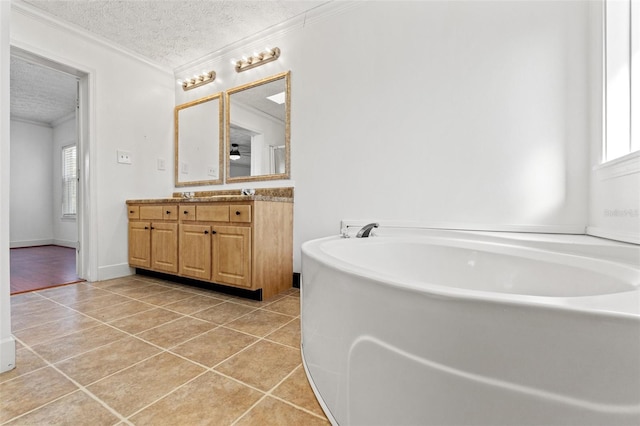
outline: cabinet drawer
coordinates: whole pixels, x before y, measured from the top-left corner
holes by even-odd
[[[198,221],[208,221],[229,222],[229,205],[207,205],[203,206],[199,205],[196,208],[196,217]]]
[[[195,221],[196,219],[196,206],[194,205],[180,205],[179,208],[179,215],[181,220],[186,221]]]
[[[250,223],[252,219],[251,214],[251,205],[230,205],[230,222],[239,222]]]
[[[129,205],[128,207],[127,205],[128,213],[128,218],[131,219],[139,219],[139,206],[137,206]]]
[[[139,218],[143,220],[177,220],[178,216],[178,205],[143,205],[139,207]]]

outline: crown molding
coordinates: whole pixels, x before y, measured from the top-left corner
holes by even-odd
[[[56,17],[46,12],[37,9],[21,0],[11,0],[11,5],[12,11],[36,20],[55,29],[62,30],[66,32],[89,40],[101,46],[120,54],[143,63],[165,73],[173,74],[173,71],[168,67],[143,56],[135,52],[91,32],[77,25],[62,21]]]
[[[22,118],[14,115],[10,115],[10,121],[21,122],[26,124],[39,126],[52,129],[53,127],[50,123],[39,121]]]
[[[198,59],[189,62],[174,69],[174,75],[178,76],[188,72],[195,68],[201,68],[206,64],[215,62],[229,56],[229,61],[232,54],[239,49],[245,48],[249,45],[260,41],[267,38],[276,38],[281,37],[290,32],[303,28],[307,25],[327,18],[331,16],[343,13],[353,8],[362,6],[365,2],[361,1],[329,1],[281,23],[271,26],[252,35],[241,39],[217,50],[207,54]]]
[[[76,113],[77,112],[73,111],[60,117],[56,119],[51,122],[51,126],[54,128],[70,120],[75,120],[76,116]]]

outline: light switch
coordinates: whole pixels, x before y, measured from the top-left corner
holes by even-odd
[[[161,158],[158,158],[157,161],[157,170],[165,170],[166,168],[165,164],[165,160]]]

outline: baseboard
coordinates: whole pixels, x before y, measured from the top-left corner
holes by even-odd
[[[10,337],[0,340],[0,373],[2,373],[14,369],[16,365],[16,349],[15,340],[12,336],[8,336]]]
[[[104,266],[98,268],[98,275],[97,280],[99,281],[106,280],[128,276],[133,275],[136,271],[130,267],[128,263],[119,264]]]
[[[54,239],[52,244],[59,246],[70,248],[77,248],[77,243],[76,241],[72,241],[64,240]]]
[[[53,239],[45,239],[41,240],[32,240],[18,241],[14,241],[10,242],[10,248],[15,248],[34,247],[38,246],[51,245],[55,244]]]
[[[603,228],[599,227],[587,227],[586,234],[593,236],[612,240],[629,243],[636,244],[640,244],[640,235],[632,233],[627,232],[613,231]]]

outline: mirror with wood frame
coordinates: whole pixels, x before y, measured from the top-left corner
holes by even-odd
[[[222,92],[176,106],[174,113],[175,139],[175,187],[217,184],[222,184],[223,168],[223,103]]]
[[[290,72],[285,72],[267,78],[230,89],[226,93],[225,127],[226,141],[226,149],[224,154],[226,165],[226,182],[239,182],[284,179],[290,178]]]

